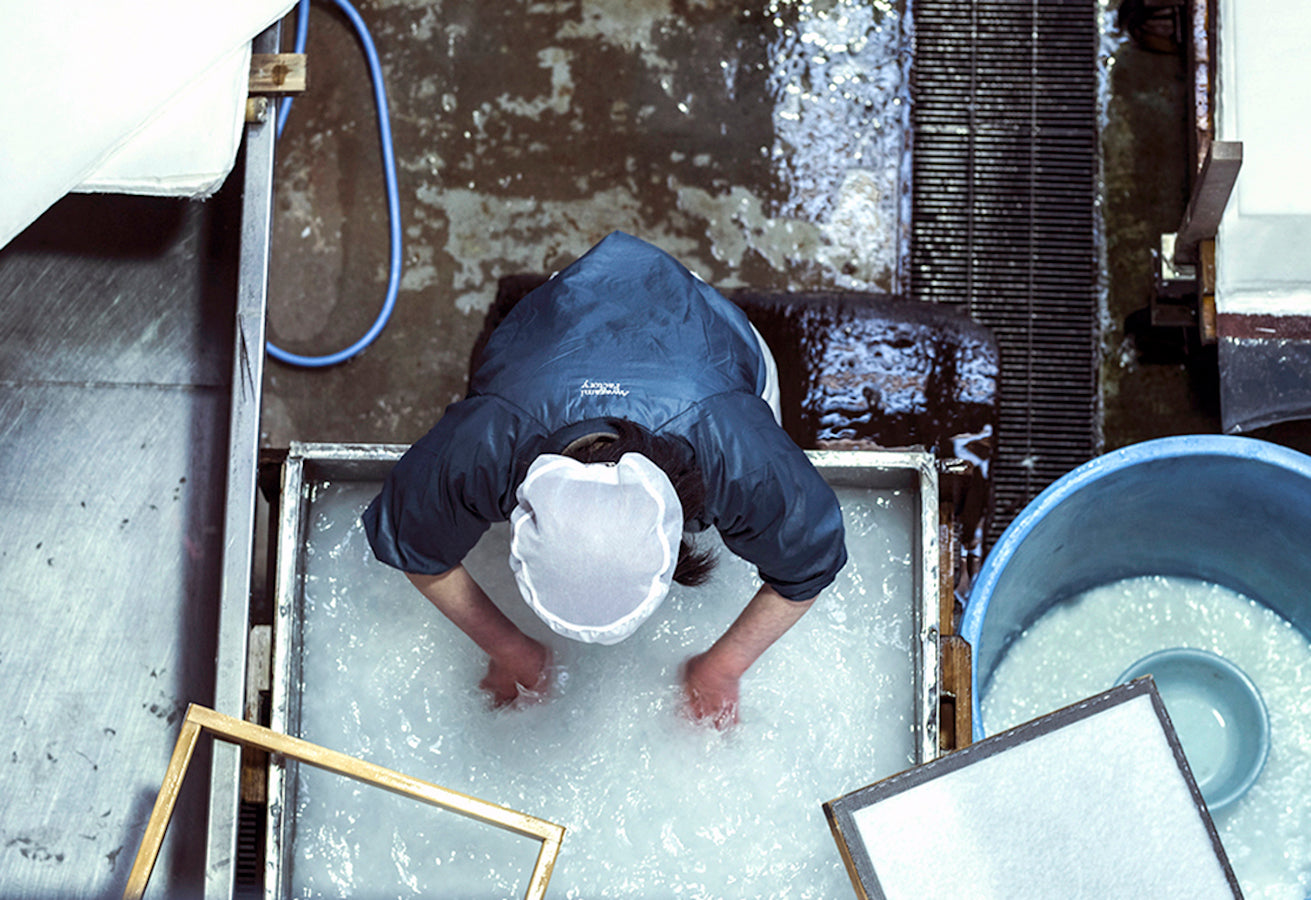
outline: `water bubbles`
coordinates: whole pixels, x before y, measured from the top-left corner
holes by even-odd
[[[840,275],[839,283],[852,287],[868,286],[877,273],[893,270],[897,240],[898,166],[886,166],[877,194],[881,198],[872,221],[864,222],[857,235],[836,222],[850,161],[872,159],[901,160],[903,153],[902,140],[907,124],[900,96],[908,91],[906,56],[910,44],[893,17],[876,12],[864,4],[847,3],[821,8],[809,3],[785,3],[772,6],[777,35],[770,45],[769,92],[777,100],[774,112],[777,148],[788,163],[778,174],[790,192],[783,209],[784,215],[823,223],[835,220],[827,236],[834,246],[833,253],[860,256],[857,271],[868,275]],[[835,258],[834,270],[846,272]]]
[[[660,834],[660,841],[661,845],[667,854],[675,858],[679,856],[684,852],[686,848],[675,832],[673,824],[667,822],[662,826]]]
[[[839,488],[852,559],[832,589],[749,673],[743,684],[742,726],[725,734],[683,720],[678,665],[720,635],[760,585],[752,566],[722,550],[717,580],[703,590],[678,589],[634,638],[615,648],[557,642],[521,605],[506,604],[507,615],[555,648],[557,668],[549,701],[492,715],[475,685],[487,666],[478,648],[435,612],[404,579],[353,552],[318,554],[308,563],[305,630],[314,640],[303,649],[302,733],[307,738],[436,783],[568,825],[571,863],[558,871],[551,892],[576,897],[737,896],[756,890],[815,900],[840,895],[849,884],[818,804],[850,787],[906,768],[913,758],[910,594],[914,578],[899,561],[909,553],[917,511],[912,497],[894,492]],[[368,807],[377,798],[360,797],[358,822],[385,823],[385,827],[347,827],[337,811],[355,802],[341,797],[338,778],[302,783],[294,875],[305,894],[341,896],[363,884],[398,883],[397,894],[476,882],[471,895],[513,894],[513,878],[532,866],[533,843],[428,808]],[[497,527],[465,563],[494,599],[518,596],[505,560],[505,533]],[[364,541],[357,517],[373,491],[347,487],[321,495],[314,511],[351,531],[347,546]],[[325,856],[324,845],[343,848]]]

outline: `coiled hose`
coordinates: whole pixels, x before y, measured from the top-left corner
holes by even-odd
[[[392,314],[401,280],[402,258],[401,221],[393,144],[383,74],[374,43],[364,22],[355,8],[346,0],[333,0],[355,28],[365,53],[372,83],[379,127],[389,221],[390,252],[388,282],[384,303],[376,319],[364,335],[351,345],[337,352],[320,356],[306,356],[288,352],[267,341],[267,351],[270,356],[283,363],[306,368],[321,368],[335,365],[350,359],[362,351],[378,337]],[[295,52],[304,53],[307,40],[310,0],[299,0]],[[277,113],[276,136],[281,136],[292,105],[292,97],[282,99]]]

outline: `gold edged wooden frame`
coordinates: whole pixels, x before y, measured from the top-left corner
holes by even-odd
[[[190,704],[123,894],[125,900],[141,900],[151,875],[183,781],[200,733],[207,730],[216,738],[278,754],[422,801],[542,842],[525,895],[525,900],[539,900],[544,896],[565,833],[563,826],[456,792],[282,733]]]

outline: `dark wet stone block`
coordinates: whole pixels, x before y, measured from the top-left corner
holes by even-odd
[[[727,295],[746,311],[771,348],[779,365],[785,429],[803,448],[854,442],[886,447],[924,446],[945,457],[962,456],[961,442],[988,440],[995,426],[998,385],[999,351],[991,332],[958,310],[892,296],[862,293],[764,293],[740,289]]]
[[[957,538],[967,548],[980,546],[992,504],[991,469],[998,415],[1000,352],[993,333],[961,311],[936,304],[885,295],[847,292],[766,293],[744,289],[726,294],[745,311],[770,346],[779,368],[784,427],[800,447],[821,449],[926,448],[942,459],[961,459],[967,464],[942,477],[942,497],[952,505]]]

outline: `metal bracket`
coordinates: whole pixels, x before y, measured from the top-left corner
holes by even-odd
[[[1182,262],[1177,254],[1178,240],[1178,233],[1167,233],[1161,235],[1159,248],[1157,282],[1166,285],[1186,283],[1190,289],[1195,288],[1197,276],[1196,266],[1190,263]]]
[[[1150,324],[1154,327],[1167,327],[1190,328],[1196,326],[1199,318],[1197,305],[1199,293],[1197,266],[1179,263],[1176,256],[1177,234],[1169,233],[1161,236],[1159,249],[1153,250],[1154,272],[1154,288],[1150,301]]]

